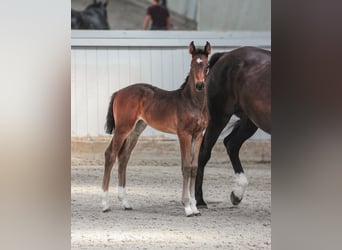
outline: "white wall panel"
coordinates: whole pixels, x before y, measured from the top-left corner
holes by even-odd
[[[97,103],[98,93],[97,88],[99,75],[97,73],[97,48],[94,49],[86,49],[86,59],[87,63],[86,68],[86,83],[87,93],[86,97],[87,107],[87,115],[88,133],[91,135],[95,135],[99,132],[98,127],[98,123],[97,119],[98,115],[97,110],[98,101]]]
[[[141,68],[141,75],[140,73],[141,79],[140,81],[143,83],[151,83],[152,81],[152,72],[151,67],[152,63],[151,58],[151,53],[150,49],[143,49],[145,50],[140,50],[140,59],[141,65],[140,70]]]
[[[108,48],[107,52],[108,54],[108,63],[109,83],[109,87],[108,91],[114,90],[119,87],[120,77],[119,57],[119,50],[113,50]]]
[[[103,117],[106,117],[108,102],[109,102],[107,96],[110,90],[109,85],[109,57],[108,50],[105,48],[97,48],[97,91],[98,95],[97,102],[97,131],[94,133],[99,133],[99,135],[105,135],[104,128],[105,121],[104,121]]]
[[[193,39],[196,46],[203,47],[208,40],[212,46],[212,53],[230,50],[243,45],[252,45],[270,49],[270,33],[238,33],[182,32],[147,32],[91,31],[72,31],[71,71],[71,120],[72,136],[80,137],[85,136],[105,136],[104,126],[109,102],[112,93],[131,84],[139,82],[149,83],[161,88],[169,90],[177,89],[184,81],[189,71],[191,57],[188,51],[188,45]],[[142,135],[167,135],[151,128],[147,128]],[[264,134],[259,132],[256,138],[265,138]],[[148,47],[148,41],[152,44]]]

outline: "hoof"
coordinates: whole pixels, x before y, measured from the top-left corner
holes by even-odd
[[[201,216],[201,213],[199,212],[197,213],[192,214],[195,216]]]
[[[109,208],[105,208],[107,209],[103,209],[102,212],[105,213],[111,211],[111,209]]]
[[[132,207],[124,207],[124,210],[133,210]]]
[[[194,217],[194,214],[192,213],[187,215],[185,216],[187,217]]]
[[[205,203],[203,199],[201,199],[197,201],[196,206],[199,208],[206,208],[207,210],[208,207],[206,203]]]
[[[237,205],[241,202],[242,198],[237,197],[232,190],[230,197],[230,199],[233,205]]]

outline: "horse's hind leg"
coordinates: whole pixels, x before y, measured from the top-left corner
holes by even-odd
[[[245,191],[248,185],[248,181],[244,173],[240,160],[239,155],[239,151],[243,143],[249,138],[256,132],[257,128],[248,118],[244,118],[237,122],[237,123],[232,131],[224,140],[224,144],[231,161],[235,174],[235,183],[230,197],[232,204],[237,205],[241,202]]]
[[[108,191],[109,187],[111,171],[115,163],[116,158],[119,151],[127,135],[127,133],[121,133],[116,131],[110,143],[105,152],[105,165],[103,181],[102,186],[103,191],[102,196],[102,212],[106,212],[110,210],[109,205]]]
[[[118,161],[119,165],[118,170],[118,198],[119,200],[122,204],[125,210],[131,210],[132,208],[129,203],[126,197],[126,174],[127,164],[129,160],[131,153],[135,146],[137,142],[140,135],[146,127],[148,125],[141,120],[139,121],[138,121],[134,129],[129,135],[124,142],[124,143],[118,155]]]

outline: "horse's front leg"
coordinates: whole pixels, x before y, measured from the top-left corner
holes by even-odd
[[[192,210],[194,215],[200,215],[200,213],[196,206],[195,189],[196,179],[198,167],[198,159],[201,143],[203,138],[202,133],[197,134],[199,135],[194,136],[192,140],[191,151],[191,159],[192,159],[191,163],[192,169],[191,168],[190,187],[190,206]]]
[[[186,216],[188,217],[193,216],[193,211],[190,205],[190,182],[192,170],[191,163],[191,135],[190,135],[186,133],[179,133],[178,135],[180,144],[182,163],[183,186],[182,195],[182,202],[184,206]]]

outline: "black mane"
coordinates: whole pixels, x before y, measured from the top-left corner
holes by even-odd
[[[189,75],[188,75],[185,80],[185,82],[181,85],[179,89],[182,89],[180,90],[184,89],[188,81]]]
[[[208,56],[208,54],[202,49],[196,49],[193,55],[197,55],[200,54]]]

